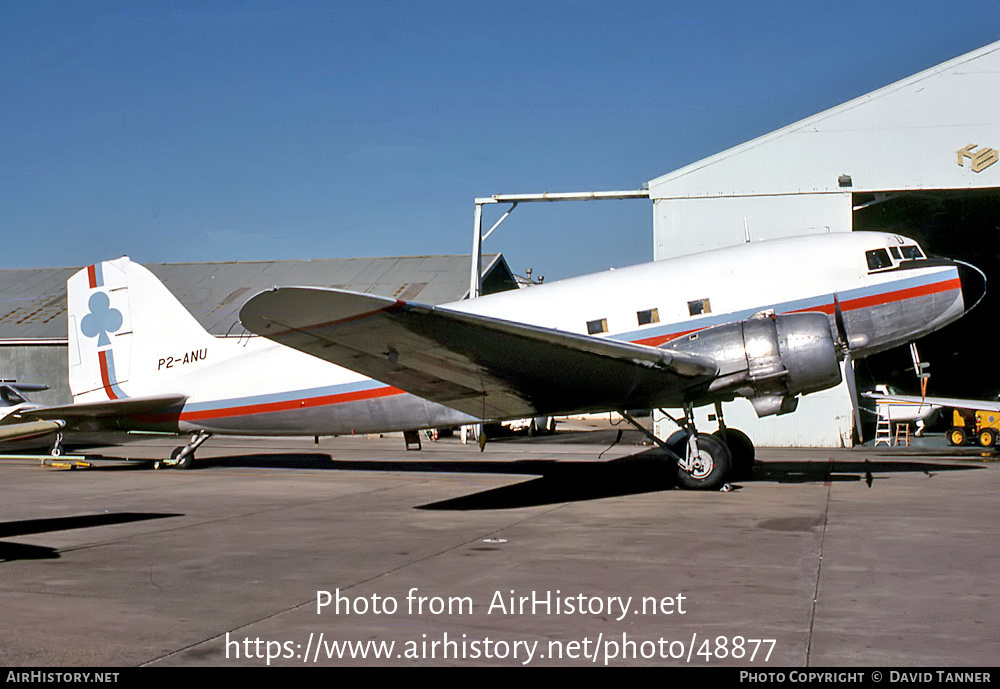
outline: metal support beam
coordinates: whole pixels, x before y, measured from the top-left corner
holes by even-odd
[[[481,262],[482,240],[481,226],[482,220],[482,205],[477,203],[475,207],[474,226],[474,239],[472,251],[472,256],[471,277],[469,295],[470,299],[478,297],[481,291]]]
[[[469,298],[475,298],[481,295],[482,271],[481,259],[482,253],[482,243],[510,214],[519,202],[531,202],[579,201],[602,200],[649,199],[649,191],[645,189],[635,190],[599,192],[595,191],[585,192],[514,194],[498,194],[488,197],[479,197],[475,199],[474,229]],[[484,236],[482,232],[482,209],[485,204],[510,203],[512,205]]]

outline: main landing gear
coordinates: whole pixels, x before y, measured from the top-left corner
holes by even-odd
[[[752,441],[740,430],[725,427],[720,403],[716,403],[716,414],[719,424],[719,430],[713,434],[699,433],[695,427],[693,409],[690,405],[685,406],[685,417],[682,421],[662,412],[680,428],[665,441],[640,425],[628,413],[620,412],[623,417],[665,451],[676,462],[678,483],[685,488],[697,490],[716,490],[724,488],[729,480],[745,479],[751,476],[755,453]]]
[[[189,469],[193,463],[195,450],[212,435],[204,431],[200,431],[192,435],[190,440],[186,445],[177,447],[172,451],[170,459],[162,460],[158,460],[154,462],[154,469],[168,468],[181,469]]]

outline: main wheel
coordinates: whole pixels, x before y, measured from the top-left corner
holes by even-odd
[[[725,443],[730,452],[732,460],[732,467],[731,478],[735,480],[744,480],[752,478],[755,458],[755,448],[749,437],[740,430],[733,428],[726,428],[724,432],[720,430],[715,432],[713,436],[717,437]]]
[[[997,434],[995,430],[991,428],[987,428],[981,430],[977,435],[977,443],[982,447],[993,447],[996,442]]]
[[[730,473],[732,465],[732,457],[724,442],[712,435],[706,434],[698,434],[697,441],[697,452],[694,457],[689,457],[690,471],[678,466],[677,475],[679,484],[683,487],[695,490],[715,490],[721,488],[725,483]],[[688,449],[685,445],[682,456],[688,458]]]
[[[948,431],[948,439],[949,443],[955,446],[959,446],[964,445],[967,439],[967,435],[965,429],[961,427],[954,427]]]

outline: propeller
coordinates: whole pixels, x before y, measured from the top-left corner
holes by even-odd
[[[854,420],[854,426],[859,442],[863,444],[862,422],[853,359],[845,322],[838,295],[834,292],[835,321],[838,334],[838,339],[843,348],[844,354],[843,364],[844,378],[847,384],[852,404]]]

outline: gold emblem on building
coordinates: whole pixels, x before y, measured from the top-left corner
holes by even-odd
[[[972,171],[978,173],[997,162],[999,155],[997,149],[987,148],[981,148],[975,151],[977,144],[970,144],[965,147],[957,151],[957,162],[960,167],[964,167],[964,159],[968,157]]]

